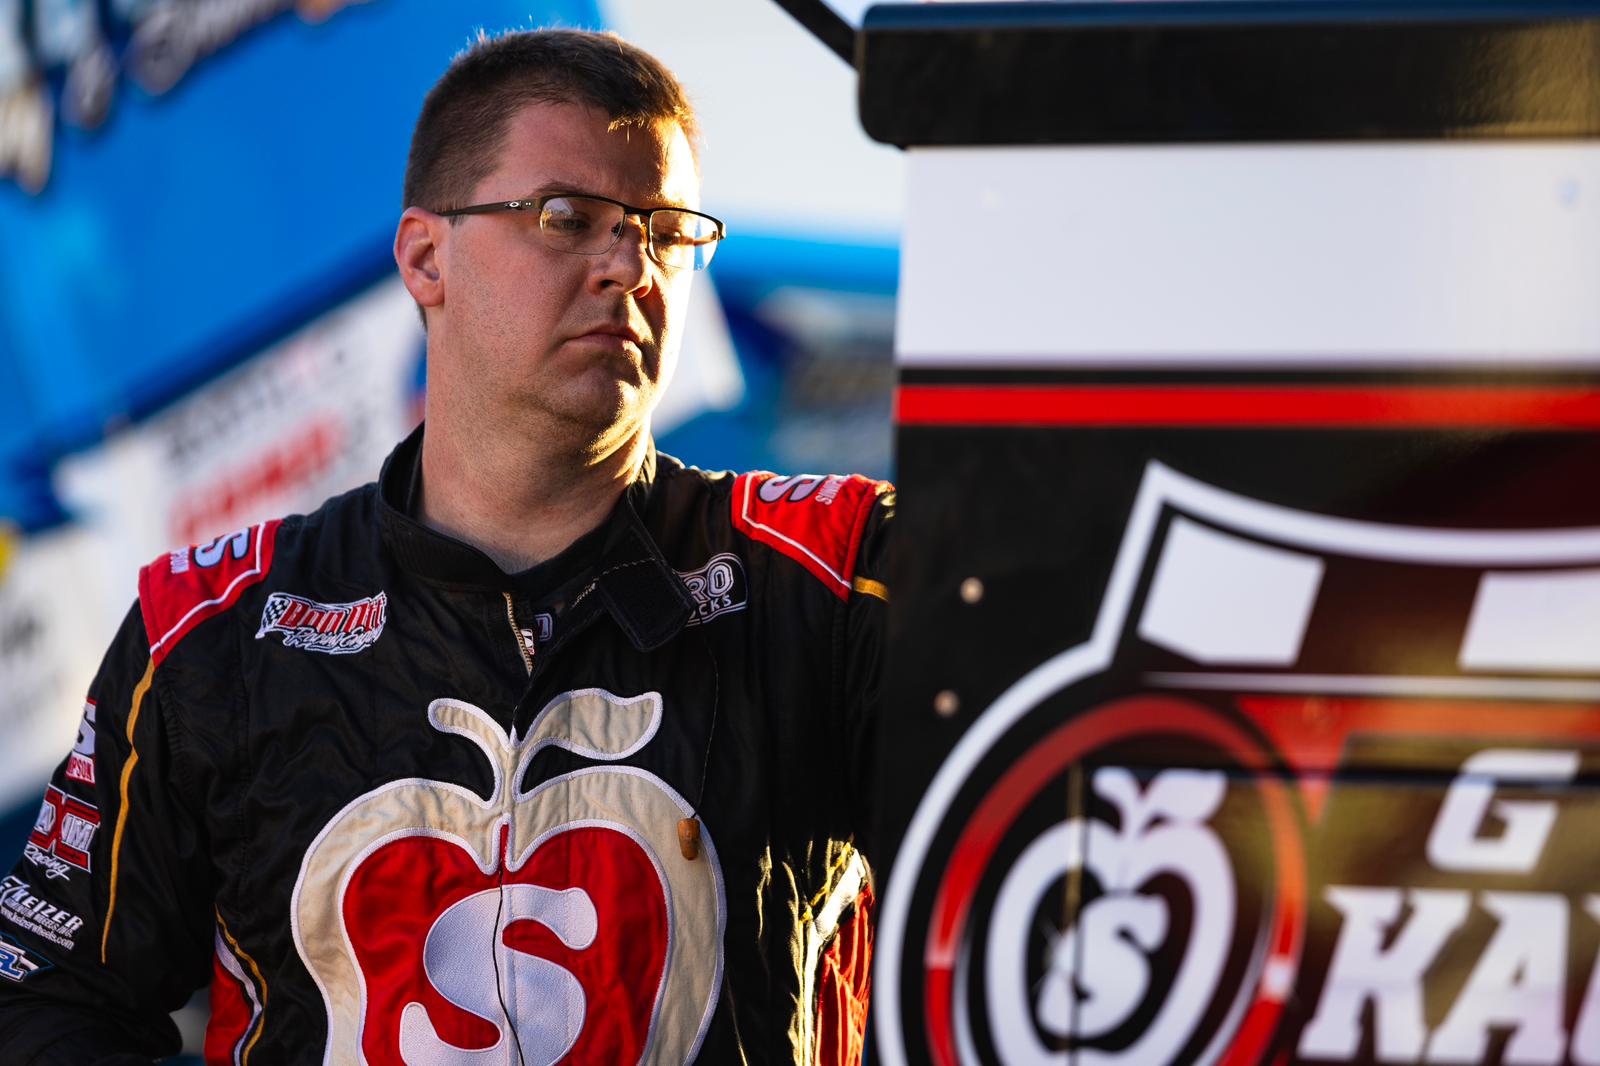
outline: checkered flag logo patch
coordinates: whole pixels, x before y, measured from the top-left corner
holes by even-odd
[[[378,640],[386,623],[387,598],[385,593],[352,602],[329,604],[278,591],[270,595],[264,608],[257,639],[263,639],[270,633],[280,633],[285,647],[332,654],[350,654],[364,650]]]

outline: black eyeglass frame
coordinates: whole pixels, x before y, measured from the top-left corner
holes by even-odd
[[[658,212],[671,211],[693,215],[707,220],[715,226],[716,236],[711,255],[706,256],[707,261],[714,256],[715,248],[727,235],[726,225],[719,219],[706,213],[687,208],[670,206],[653,208],[637,207],[609,197],[588,193],[564,192],[547,194],[538,197],[479,204],[436,212],[442,217],[450,217],[507,212],[532,212],[539,216],[550,201],[562,198],[591,200],[610,204],[623,209],[624,217],[638,217],[641,221],[646,239],[647,252],[652,260],[665,269],[682,269],[662,262],[655,252],[651,224],[652,216]],[[622,230],[618,228],[611,243],[604,248],[593,252],[581,252],[569,249],[552,249],[576,255],[603,255],[610,251],[620,239]]]

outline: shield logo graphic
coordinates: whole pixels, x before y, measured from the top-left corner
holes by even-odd
[[[1591,1062],[1600,1027],[1600,992],[1588,992],[1587,913],[1593,878],[1559,838],[1600,809],[1592,790],[1561,791],[1600,767],[1600,529],[1508,530],[1409,528],[1305,512],[1238,495],[1151,462],[1139,486],[1091,638],[1029,670],[978,716],[945,758],[908,826],[883,899],[874,1008],[885,1063],[1224,1064],[1387,1060]]]

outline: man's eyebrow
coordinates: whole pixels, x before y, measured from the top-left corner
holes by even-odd
[[[592,195],[585,183],[557,178],[555,179],[548,179],[535,186],[533,191],[536,195],[553,194],[577,194]]]
[[[533,198],[548,195],[576,195],[609,198],[595,191],[585,183],[560,179],[549,179],[536,186],[530,195]],[[695,210],[684,202],[664,195],[651,198],[651,202],[634,206],[647,207],[679,208],[687,210]]]

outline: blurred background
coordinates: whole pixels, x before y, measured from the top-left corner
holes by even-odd
[[[659,447],[701,467],[855,471],[890,476],[891,339],[902,193],[900,153],[868,141],[856,121],[854,72],[768,0],[0,0],[0,279],[9,295],[0,305],[0,868],[19,855],[48,773],[71,747],[87,687],[103,650],[134,596],[137,568],[171,547],[208,540],[272,515],[312,509],[326,497],[373,478],[386,452],[421,418],[427,378],[422,330],[389,258],[409,131],[425,91],[475,32],[543,24],[614,29],[663,58],[688,87],[703,120],[704,208],[728,222],[730,237],[697,288],[681,369],[656,419]],[[858,24],[866,0],[834,0],[839,13]],[[194,1041],[204,1023],[203,999],[182,1020]]]

